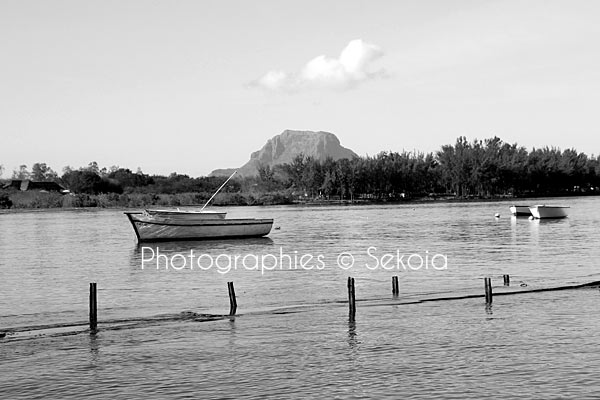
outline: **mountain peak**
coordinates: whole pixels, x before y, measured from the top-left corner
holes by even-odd
[[[324,160],[329,157],[335,160],[346,158],[350,159],[359,156],[351,150],[342,146],[338,138],[333,133],[321,131],[309,131],[285,130],[280,134],[273,137],[259,150],[252,153],[248,162],[237,171],[240,176],[254,176],[258,175],[258,165],[274,167],[273,166],[292,162],[293,158],[300,154],[313,157],[318,160]],[[222,176],[231,174],[234,169],[220,169],[212,172],[209,176]]]

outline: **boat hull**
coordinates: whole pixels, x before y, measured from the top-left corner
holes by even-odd
[[[510,207],[510,212],[515,216],[531,216],[530,206],[518,205],[514,205]]]
[[[556,218],[564,218],[568,216],[568,211],[569,207],[561,206],[552,206],[538,205],[529,208],[533,217],[537,219]]]
[[[189,240],[196,240],[226,238],[239,238],[260,237],[268,235],[271,230],[273,223],[273,219],[213,219],[200,221],[194,220],[189,221],[175,220],[166,220],[163,218],[155,218],[146,216],[141,213],[128,213],[126,214],[133,227],[139,242],[160,241]]]

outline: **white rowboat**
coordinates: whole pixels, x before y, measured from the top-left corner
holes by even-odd
[[[273,219],[257,219],[253,218],[235,219],[224,219],[224,213],[191,212],[185,211],[171,211],[167,214],[162,213],[154,214],[147,212],[125,212],[133,228],[139,242],[156,241],[193,240],[224,238],[236,238],[261,237],[269,234],[273,224]],[[222,218],[219,214],[223,214]]]
[[[226,212],[203,211],[208,204],[236,173],[235,170],[231,175],[217,190],[209,199],[200,210],[146,210],[142,212],[125,212],[133,228],[139,242],[156,241],[191,240],[227,238],[238,238],[261,237],[269,234],[273,224],[273,219],[256,219],[252,218],[238,219],[225,219]]]

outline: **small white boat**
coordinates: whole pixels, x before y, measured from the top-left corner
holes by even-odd
[[[510,208],[510,212],[515,216],[531,216],[530,207],[531,206],[525,205],[512,205]]]
[[[253,218],[235,219],[225,219],[226,212],[203,211],[204,209],[231,178],[236,174],[235,170],[230,177],[221,185],[200,210],[170,210],[152,209],[141,212],[125,212],[133,228],[139,242],[158,241],[193,240],[224,238],[245,238],[266,236],[271,230],[273,223],[273,219],[257,219]]]
[[[538,205],[530,207],[531,214],[534,218],[538,219],[547,218],[565,218],[568,214],[568,209],[571,207],[565,206],[553,206],[541,205]]]
[[[170,211],[166,213],[134,212],[125,212],[133,228],[139,242],[158,241],[193,240],[224,238],[237,238],[260,237],[267,235],[271,230],[273,223],[273,219],[257,219],[253,218],[233,219],[224,218],[224,213],[193,212],[187,211]]]

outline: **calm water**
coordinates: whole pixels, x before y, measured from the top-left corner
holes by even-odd
[[[230,216],[274,217],[276,228],[267,239],[164,243],[139,246],[124,214],[115,210],[55,211],[0,214],[0,330],[19,331],[0,340],[0,397],[14,398],[99,396],[200,398],[285,397],[394,398],[410,396],[426,398],[543,397],[593,398],[600,390],[600,325],[598,288],[495,297],[493,307],[487,309],[480,298],[415,304],[399,304],[420,299],[483,293],[482,277],[492,276],[496,292],[502,292],[502,274],[511,274],[512,290],[559,286],[600,280],[600,198],[535,200],[539,203],[571,205],[569,219],[537,222],[508,216],[509,202],[377,206],[230,208]],[[94,337],[80,331],[87,318],[88,282],[98,282],[100,332]],[[239,316],[234,320],[211,320],[194,314],[226,314],[229,309],[227,281],[235,281]],[[355,277],[358,303],[356,323],[347,321],[346,278]],[[399,275],[401,294],[398,300],[392,299],[390,278]],[[152,254],[162,254],[158,264]]]

